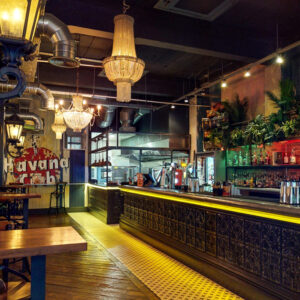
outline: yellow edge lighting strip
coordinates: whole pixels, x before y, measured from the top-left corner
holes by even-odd
[[[86,185],[87,187],[91,187],[104,190],[119,190],[119,187],[111,187],[101,186],[95,185],[88,183]]]
[[[175,201],[178,202],[191,204],[205,207],[223,210],[237,213],[255,216],[265,218],[272,219],[285,222],[300,224],[300,217],[293,217],[272,213],[255,210],[252,209],[242,208],[221,204],[211,203],[199,200],[192,200],[187,198],[183,198],[175,196],[166,195],[143,191],[138,191],[125,188],[121,188],[121,191],[129,193],[158,198]]]

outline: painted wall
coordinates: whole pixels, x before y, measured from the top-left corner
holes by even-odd
[[[64,158],[69,162],[70,160],[70,151],[66,149],[65,140],[57,140],[54,132],[52,131],[51,126],[54,121],[54,111],[44,111],[40,109],[40,101],[39,97],[35,97],[30,104],[30,111],[40,116],[44,122],[44,133],[34,134],[27,132],[25,141],[24,148],[31,148],[33,144],[33,135],[37,146],[39,148],[43,147],[53,152],[59,159]],[[41,194],[41,199],[33,199],[29,201],[29,209],[44,209],[49,207],[49,198],[51,192],[55,191],[55,185],[38,185],[35,187],[31,187],[29,192]],[[80,195],[77,193],[75,194],[79,196],[69,198],[70,190],[72,194],[72,188],[68,185],[66,189],[66,207],[71,207],[84,206],[84,187],[82,186]],[[58,173],[57,179],[69,183],[70,181],[70,165],[66,168],[60,168],[60,177]],[[14,176],[13,172],[8,172],[6,182],[7,183],[17,182],[19,180]],[[85,155],[85,169],[83,171],[84,178],[87,179],[87,172],[88,168],[87,155]],[[77,197],[82,196],[82,201]],[[84,137],[86,144],[86,139],[87,133]],[[84,183],[87,180],[83,180]],[[77,185],[76,188],[78,190]]]
[[[243,78],[243,74],[238,74],[228,79],[227,81],[228,87],[221,89],[221,97],[222,101],[228,100],[229,102],[233,100],[235,95],[238,94],[240,99],[247,98],[249,103],[248,114],[248,119],[250,120],[254,118],[259,114],[263,114],[268,115],[276,110],[265,94],[266,91],[272,91],[276,93],[278,89],[278,85],[281,78],[281,70],[279,65],[272,64],[268,66],[260,65],[256,66],[251,69],[251,76],[247,78]]]

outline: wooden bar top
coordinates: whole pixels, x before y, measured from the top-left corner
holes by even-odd
[[[62,227],[40,228],[20,230],[0,231],[0,259],[42,255],[55,254],[65,252],[87,251],[87,243],[72,226],[68,226],[66,227]]]
[[[0,192],[0,201],[4,201],[16,199],[24,199],[37,198],[41,198],[41,196],[40,194],[26,193],[10,193]]]

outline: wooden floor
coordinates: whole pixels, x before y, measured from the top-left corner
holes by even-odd
[[[29,223],[29,228],[59,226],[70,225],[76,228],[79,233],[88,241],[88,251],[84,252],[65,254],[47,256],[47,285],[46,289],[47,293],[47,299],[56,300],[64,300],[115,299],[159,299],[144,285],[91,236],[67,215],[51,216],[30,216]],[[17,299],[12,296],[10,299]],[[10,279],[15,280],[15,278]]]

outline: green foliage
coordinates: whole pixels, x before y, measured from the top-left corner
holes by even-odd
[[[262,115],[258,115],[257,117],[248,124],[244,131],[245,139],[246,144],[256,144],[258,145],[266,143],[273,141],[275,128],[273,124],[266,117]]]
[[[266,93],[269,98],[273,103],[273,104],[277,109],[278,107],[278,112],[274,113],[270,116],[270,120],[275,124],[282,125],[282,124],[290,119],[291,112],[295,110],[299,111],[300,106],[300,102],[298,101],[297,101],[294,84],[291,80],[287,79],[288,80],[283,80],[279,82],[280,90],[280,95],[278,98],[273,92],[267,91]]]
[[[294,135],[296,133],[296,129],[298,124],[297,125],[297,121],[296,119],[292,119],[292,120],[287,121],[282,124],[281,128],[283,132],[285,137],[288,138],[290,136]]]
[[[245,142],[244,137],[244,130],[243,130],[239,128],[235,128],[235,129],[231,131],[230,136],[230,141],[231,147],[236,147],[244,145]]]
[[[233,101],[232,102],[228,102],[228,100],[224,101],[223,104],[226,112],[228,116],[228,121],[230,125],[235,123],[239,123],[245,121],[248,108],[248,102],[247,98],[242,99],[241,101],[238,94],[236,94]]]

